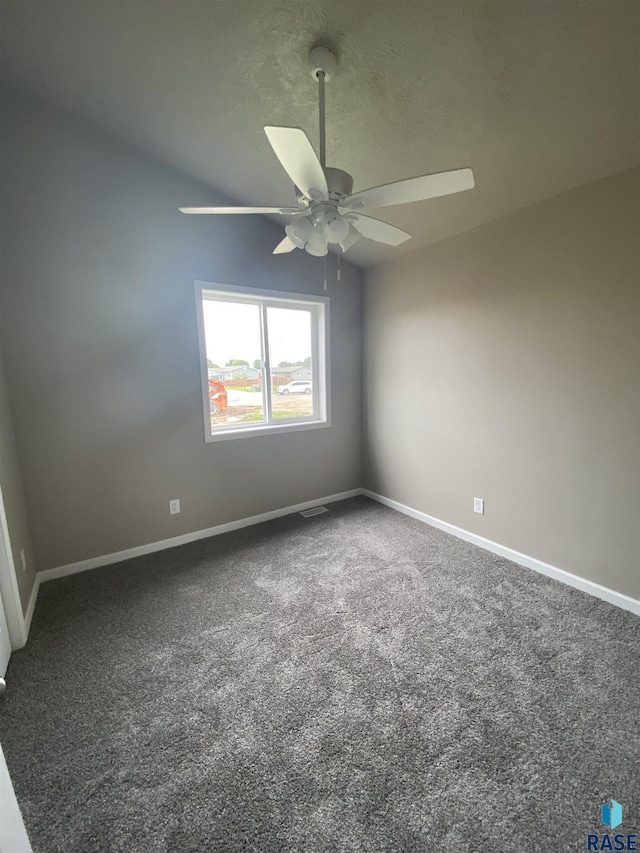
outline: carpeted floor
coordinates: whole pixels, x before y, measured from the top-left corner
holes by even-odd
[[[613,797],[625,807],[619,832],[638,832],[640,810],[640,619],[361,497],[331,505],[329,513],[305,520],[296,515],[42,585],[28,647],[13,655],[8,674],[9,691],[0,708],[0,736],[35,853],[197,851],[536,851],[586,850],[586,834],[607,832],[599,821],[600,805]]]

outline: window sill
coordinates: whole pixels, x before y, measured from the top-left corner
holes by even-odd
[[[213,433],[204,434],[206,443],[219,441],[268,435],[277,435],[294,432],[326,428],[331,426],[330,420],[326,419],[324,420],[316,420],[304,423],[290,423],[240,427]]]

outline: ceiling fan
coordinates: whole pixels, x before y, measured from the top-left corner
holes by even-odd
[[[319,129],[320,149],[318,158],[304,130],[291,127],[265,126],[265,133],[279,161],[294,183],[299,207],[180,207],[180,212],[187,214],[278,214],[295,218],[285,228],[286,235],[274,250],[273,254],[287,253],[299,248],[319,257],[326,256],[329,244],[338,244],[344,253],[362,236],[392,246],[398,245],[412,237],[409,233],[390,224],[361,214],[361,210],[424,200],[474,188],[473,170],[465,168],[411,178],[353,193],[353,177],[344,170],[325,166],[325,84],[335,72],[337,61],[335,54],[326,47],[316,46],[310,50],[308,62],[312,75],[319,82]]]

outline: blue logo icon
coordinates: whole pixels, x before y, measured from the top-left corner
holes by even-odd
[[[612,834],[606,832],[601,835],[594,833],[587,835],[586,851],[638,851],[638,833],[624,833]],[[613,799],[608,803],[601,805],[601,821],[609,829],[613,830],[621,824],[623,819],[623,808],[620,803]]]
[[[602,823],[612,829],[618,827],[622,822],[622,805],[616,801],[612,799],[610,803],[605,803],[601,808]]]

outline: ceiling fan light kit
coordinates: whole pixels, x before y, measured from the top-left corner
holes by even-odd
[[[425,200],[474,188],[473,170],[465,168],[407,179],[353,193],[353,177],[343,170],[326,166],[325,149],[325,82],[333,77],[337,68],[337,57],[328,47],[314,46],[308,56],[308,67],[319,88],[319,152],[318,156],[305,132],[299,128],[274,126],[265,126],[265,132],[275,154],[293,182],[299,207],[181,207],[180,211],[187,214],[256,214],[273,213],[294,218],[285,228],[285,237],[274,250],[275,255],[303,249],[313,256],[323,257],[327,255],[329,245],[336,245],[345,253],[361,236],[388,245],[399,245],[410,238],[410,234],[385,222],[360,214],[361,210]]]
[[[339,244],[345,239],[349,231],[350,222],[338,213],[332,212],[325,216],[324,225],[325,237],[328,243]]]
[[[313,231],[313,225],[308,217],[296,219],[285,227],[285,232],[297,248],[304,248],[310,237]]]

